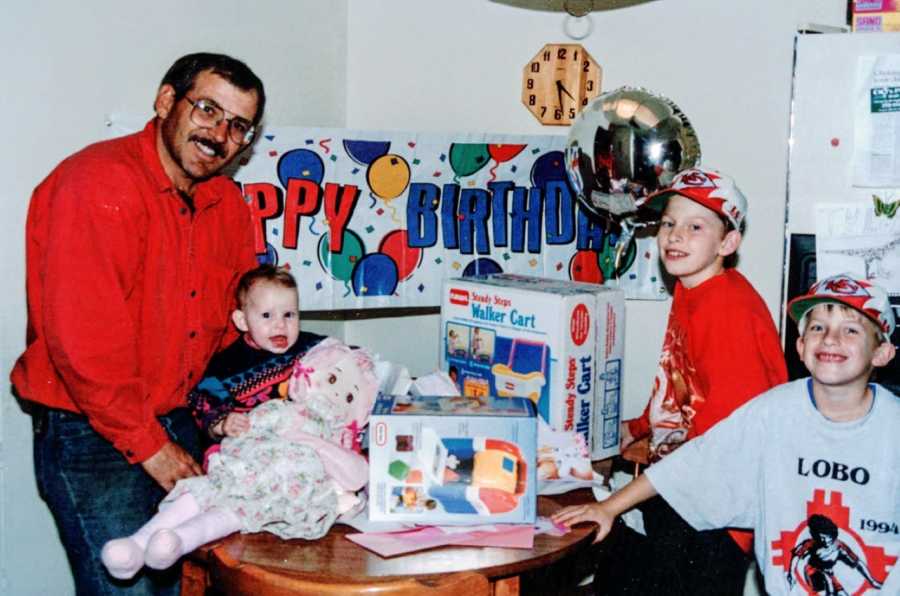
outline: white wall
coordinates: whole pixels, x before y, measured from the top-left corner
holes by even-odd
[[[787,138],[793,39],[797,25],[812,22],[842,26],[845,20],[845,0],[746,0],[742,2],[715,0],[653,1],[623,9],[593,13],[594,33],[581,42],[602,67],[604,91],[624,85],[641,86],[671,98],[689,116],[700,138],[704,164],[733,174],[750,201],[747,235],[741,254],[740,269],[761,292],[777,321],[780,297]],[[520,102],[522,68],[545,43],[571,41],[563,34],[563,13],[521,9],[499,1],[457,0],[450,2],[411,0],[369,0],[351,3],[349,14],[347,127],[354,128],[472,132],[566,134],[566,128],[541,126]],[[668,302],[627,302],[625,377],[625,412],[629,416],[638,414],[646,402],[668,311]],[[379,342],[401,353],[409,351],[409,338],[435,334],[439,323],[434,315],[399,325],[393,320],[373,321],[353,339],[363,344]],[[436,340],[410,354],[414,369],[429,371],[437,361]],[[514,0],[515,4],[537,5],[541,2]]]
[[[24,222],[30,191],[64,156],[105,135],[103,122],[110,111],[150,117],[153,98],[161,77],[176,58],[188,52],[204,50],[225,52],[245,60],[264,81],[269,99],[266,120],[271,123],[340,126],[344,123],[347,2],[343,1],[318,2],[309,0],[242,2],[235,0],[157,0],[147,3],[94,0],[79,2],[37,0],[29,2],[4,2],[0,12],[0,53],[3,57],[3,81],[0,105],[4,129],[0,146],[0,206],[5,214],[0,220],[0,243],[4,257],[0,263],[0,279],[4,279],[0,315],[0,370],[5,378],[23,348],[25,336],[24,256]],[[63,595],[73,592],[71,578],[51,518],[36,493],[32,468],[30,423],[6,390],[0,401],[0,595]]]
[[[149,5],[99,0],[84,3],[40,0],[0,8],[0,54],[5,58],[0,110],[7,128],[0,151],[0,204],[7,214],[0,221],[0,279],[6,279],[0,311],[0,368],[5,375],[24,346],[25,319],[23,230],[29,192],[60,159],[103,134],[103,121],[108,112],[148,113],[159,78],[175,57],[199,49],[223,51],[245,59],[268,84],[268,122],[377,129],[564,134],[564,130],[540,126],[519,102],[521,68],[545,42],[565,42],[561,14],[527,10],[488,0],[359,0],[353,1],[265,0],[252,4],[230,0],[157,0]],[[658,1],[594,15],[595,31],[582,42],[604,69],[604,89],[637,84],[670,97],[688,114],[700,136],[705,163],[733,174],[751,201],[747,241],[741,250],[741,267],[777,315],[780,288],[787,125],[793,30],[802,22],[844,23],[845,0],[746,0],[740,3],[717,0]],[[67,594],[73,589],[51,520],[34,489],[29,422],[8,394],[0,402],[0,594]],[[437,316],[376,320],[353,324],[311,323],[307,328],[341,332],[349,341],[370,346],[419,373],[433,369],[437,361]],[[664,326],[668,303],[628,302],[625,413],[636,414],[646,399]]]

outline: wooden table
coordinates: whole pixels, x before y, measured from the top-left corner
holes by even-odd
[[[213,548],[224,548],[235,559],[276,571],[325,580],[342,578],[363,581],[367,578],[384,578],[400,576],[428,577],[453,572],[472,570],[483,574],[491,581],[495,596],[516,595],[520,593],[520,577],[523,573],[552,564],[590,545],[594,532],[593,526],[581,525],[562,537],[552,537],[544,534],[536,535],[532,549],[448,546],[390,558],[383,558],[344,538],[346,534],[356,532],[352,528],[339,524],[332,527],[326,536],[318,540],[283,540],[269,533],[235,534],[217,543],[199,549],[185,561],[182,574],[182,596],[202,596],[208,584],[205,561]],[[561,507],[559,501],[569,504],[574,498],[568,494],[565,498],[538,497],[539,515],[547,516]]]

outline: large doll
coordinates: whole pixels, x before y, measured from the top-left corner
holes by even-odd
[[[161,504],[158,513],[133,535],[109,541],[102,550],[103,561],[112,576],[122,579],[132,578],[144,565],[156,569],[167,569],[184,554],[236,531],[250,532],[267,531],[284,538],[318,538],[325,534],[338,516],[360,503],[354,493],[363,487],[368,477],[367,461],[359,452],[359,433],[367,423],[379,387],[372,358],[365,350],[352,349],[334,338],[327,338],[309,350],[295,365],[288,389],[289,400],[269,400],[250,411],[250,429],[239,436],[224,438],[220,449],[209,458],[207,475],[181,480]]]

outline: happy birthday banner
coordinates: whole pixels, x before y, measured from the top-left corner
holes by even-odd
[[[622,287],[630,298],[661,299],[667,296],[660,278],[656,246],[652,238],[638,241],[622,256],[615,271],[615,245],[618,237],[581,211],[567,181],[564,163],[564,136],[449,135],[283,127],[269,128],[235,174],[253,214],[257,252],[262,261],[289,265],[299,282],[303,306],[307,311],[439,305],[443,278],[481,273],[505,272],[601,283]]]
[[[439,306],[442,281],[449,277],[501,272],[592,282],[623,288],[629,299],[665,299],[668,295],[660,277],[657,246],[653,238],[638,239],[616,260],[617,234],[606,232],[604,224],[583,214],[568,183],[564,165],[565,137],[355,131],[340,129],[268,126],[234,173],[252,212],[259,261],[289,265],[299,284],[303,310],[327,310]],[[141,129],[141,121],[111,116],[111,134]]]

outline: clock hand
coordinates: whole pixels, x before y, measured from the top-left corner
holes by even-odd
[[[558,92],[559,91],[560,91],[566,95],[575,102],[575,99],[564,86],[561,81],[557,81]]]
[[[562,96],[564,88],[561,82],[562,81],[557,80],[556,83],[557,92],[559,109],[561,110],[563,109],[562,102]]]

